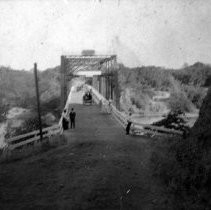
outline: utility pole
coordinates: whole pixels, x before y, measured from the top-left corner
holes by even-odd
[[[39,124],[40,136],[40,140],[44,139],[43,138],[42,129],[41,112],[40,107],[39,90],[38,83],[37,68],[37,63],[34,63],[34,69],[35,83],[36,89],[37,105],[38,116]]]

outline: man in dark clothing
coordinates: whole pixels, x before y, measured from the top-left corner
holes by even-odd
[[[75,128],[75,120],[76,114],[73,108],[72,107],[70,114],[69,112],[70,124],[70,128]]]
[[[132,123],[132,115],[131,117],[132,113],[129,113],[129,116],[127,120],[126,133],[126,135],[129,135],[130,134],[130,130]]]

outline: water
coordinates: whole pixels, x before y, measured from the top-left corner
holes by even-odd
[[[165,118],[162,116],[136,116],[132,118],[134,119],[133,120],[136,122],[144,124],[151,124],[155,122],[157,122]]]
[[[26,109],[19,107],[15,107],[11,108],[8,112],[7,116],[7,120],[5,122],[1,123],[0,124],[0,148],[4,148],[2,147],[6,146],[5,139],[5,135],[7,130],[8,122],[12,120],[13,127],[17,127],[20,126],[20,120],[16,119],[18,116],[26,112],[28,112],[28,109]]]

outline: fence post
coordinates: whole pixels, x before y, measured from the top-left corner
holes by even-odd
[[[37,70],[37,63],[34,63],[34,71],[35,81],[36,91],[37,105],[38,117],[39,123],[40,139],[41,141],[43,138],[42,128],[41,113],[40,106],[39,91],[38,83]]]

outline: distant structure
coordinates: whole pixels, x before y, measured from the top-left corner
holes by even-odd
[[[61,110],[65,105],[69,89],[68,87],[72,78],[77,77],[82,77],[89,78],[90,84],[96,89],[107,99],[113,99],[116,103],[116,107],[119,107],[119,97],[120,97],[118,84],[117,63],[117,55],[96,55],[94,50],[83,50],[80,55],[62,55],[61,58]]]
[[[95,54],[95,50],[83,50],[81,54],[83,56],[94,56]]]

